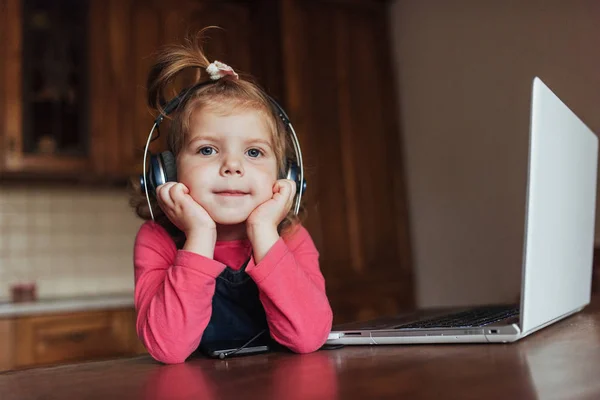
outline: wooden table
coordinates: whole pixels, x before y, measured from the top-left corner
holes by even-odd
[[[437,345],[350,347],[301,355],[274,353],[227,360],[195,359],[179,365],[160,365],[147,356],[134,358],[19,371],[0,374],[0,400],[20,399],[274,399],[433,399],[600,399],[600,302],[595,301],[593,306],[574,316],[514,344]]]

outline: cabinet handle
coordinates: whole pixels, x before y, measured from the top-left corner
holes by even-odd
[[[68,339],[71,341],[76,342],[80,342],[84,340],[87,336],[87,334],[83,332],[78,332],[68,335]]]
[[[11,137],[9,140],[8,145],[8,149],[10,153],[15,152],[16,147],[16,143],[15,139]]]
[[[87,332],[73,332],[71,333],[64,333],[57,335],[49,335],[42,338],[41,341],[48,344],[59,343],[67,341],[74,342],[78,343],[83,341],[87,338],[88,334]]]

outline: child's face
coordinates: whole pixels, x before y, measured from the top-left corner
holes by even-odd
[[[224,115],[206,110],[201,110],[192,116],[188,138],[177,158],[178,180],[189,188],[191,197],[204,208],[217,224],[230,225],[245,222],[252,211],[273,196],[272,188],[277,179],[277,160],[271,144],[271,134],[262,114],[253,110],[242,111],[228,115]]]

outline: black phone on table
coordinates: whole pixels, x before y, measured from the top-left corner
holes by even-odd
[[[204,344],[201,349],[203,353],[210,357],[223,359],[227,357],[242,356],[264,353],[269,351],[270,347],[267,341],[254,342],[245,347],[242,347],[249,341],[239,340],[241,341],[233,340],[228,341],[220,341]]]

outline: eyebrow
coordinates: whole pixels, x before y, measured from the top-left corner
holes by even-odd
[[[273,147],[272,146],[270,141],[262,139],[251,139],[246,142],[250,143],[255,144],[253,143],[260,144],[261,144],[268,147],[269,148]]]
[[[187,144],[189,146],[193,144],[195,142],[205,140],[203,141],[216,142],[218,141],[218,138],[214,136],[202,135],[198,135],[200,136],[196,136],[190,139]]]
[[[198,135],[189,140],[187,145],[190,146],[194,144],[195,142],[199,141],[216,142],[220,141],[219,137],[207,135]],[[248,143],[255,144],[261,144],[268,147],[268,148],[272,148],[271,142],[267,140],[258,138],[251,138],[245,141]]]

